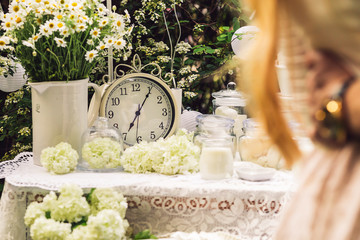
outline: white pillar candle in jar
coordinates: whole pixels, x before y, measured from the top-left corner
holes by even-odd
[[[201,154],[200,159],[200,172],[201,178],[206,179],[222,179],[232,177],[233,173],[233,154],[231,146],[232,142],[225,139],[208,139],[204,140]]]

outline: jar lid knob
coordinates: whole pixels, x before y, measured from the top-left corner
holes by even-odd
[[[227,85],[227,90],[236,90],[236,83],[234,82],[229,82]]]

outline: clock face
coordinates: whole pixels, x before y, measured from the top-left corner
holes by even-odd
[[[131,146],[142,141],[154,141],[162,137],[165,138],[174,132],[177,124],[177,111],[175,101],[170,89],[163,81],[150,75],[138,74],[129,77],[125,77],[116,81],[107,89],[102,102],[100,114],[108,118],[111,125],[120,130],[125,144]]]

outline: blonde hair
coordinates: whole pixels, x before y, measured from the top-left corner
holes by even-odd
[[[277,146],[290,167],[301,155],[299,148],[293,138],[287,122],[282,114],[280,100],[278,94],[279,90],[275,66],[275,62],[277,57],[279,29],[279,23],[278,18],[280,5],[278,0],[248,0],[249,5],[256,13],[256,25],[260,30],[253,47],[253,51],[247,64],[247,68],[248,78],[250,82],[250,96],[252,97],[250,111],[255,108],[252,112],[263,125],[269,136]]]

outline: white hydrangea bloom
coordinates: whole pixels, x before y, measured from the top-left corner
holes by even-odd
[[[44,217],[40,217],[35,220],[30,229],[30,232],[31,238],[37,240],[48,239],[65,240],[67,236],[71,233],[71,224],[67,223],[61,223],[56,221],[52,219],[47,219]]]
[[[72,149],[71,145],[67,143],[62,142],[54,147],[49,147],[42,150],[40,158],[41,158],[41,162],[42,166],[46,168],[50,173],[59,174],[63,174],[68,173],[74,170],[78,162],[79,156],[76,150]]]
[[[121,158],[121,163],[125,170],[134,173],[141,173],[156,172],[164,174],[184,174],[196,172],[199,170],[199,166],[200,148],[193,143],[191,135],[185,130],[183,130],[165,140],[164,139],[160,139],[155,142],[142,142],[126,149]]]
[[[91,196],[90,203],[91,201],[91,214],[95,215],[100,211],[106,209],[112,209],[118,212],[122,218],[125,218],[126,210],[128,206],[127,203],[126,198],[124,198],[123,194],[120,193],[110,188],[98,188],[96,189],[95,189]]]
[[[83,192],[82,192],[81,188],[75,185],[64,185],[60,190],[60,195],[55,203],[51,206],[51,217],[54,219],[59,221],[76,222],[80,221],[83,217],[87,217],[90,213],[90,207],[86,200],[86,198],[82,196]]]
[[[37,218],[44,217],[45,217],[45,211],[43,210],[43,206],[41,203],[35,202],[33,202],[27,207],[24,218],[24,222],[26,226],[31,226]]]
[[[88,230],[92,235],[96,235],[96,240],[107,240],[112,239],[123,240],[127,239],[125,234],[127,229],[129,226],[128,221],[123,219],[116,210],[106,209],[101,211],[95,216],[91,215],[88,220]]]
[[[113,140],[109,138],[96,138],[91,141],[86,143],[85,143],[82,149],[82,158],[88,163],[90,167],[94,169],[107,168],[115,168],[121,166],[120,157],[123,149],[120,143]]]

